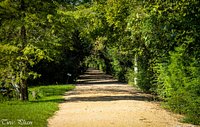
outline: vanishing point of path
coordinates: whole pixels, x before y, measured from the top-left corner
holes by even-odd
[[[64,97],[66,101],[59,105],[60,110],[56,112],[55,115],[48,120],[48,126],[51,127],[194,127],[193,125],[187,124],[183,124],[178,121],[180,117],[160,108],[160,106],[158,102],[153,101],[153,97],[151,95],[145,94],[126,84],[119,83],[117,80],[115,80],[110,76],[103,73],[98,70],[93,69],[89,69],[85,74],[80,76],[79,81],[77,85],[75,90],[67,93]]]

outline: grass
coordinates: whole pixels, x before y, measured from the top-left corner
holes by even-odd
[[[65,101],[62,97],[62,95],[67,91],[72,90],[76,87],[72,85],[54,85],[50,86],[42,86],[29,88],[29,92],[30,92],[29,96],[29,100],[28,102],[14,101],[5,101],[0,104],[0,127],[20,127],[24,126],[33,127],[46,127],[47,125],[47,119],[52,116],[54,112],[58,110],[58,105],[59,103]]]

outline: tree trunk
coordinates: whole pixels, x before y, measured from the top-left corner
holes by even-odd
[[[21,84],[20,85],[20,100],[25,101],[29,100],[28,99],[28,86],[26,80],[22,80]]]
[[[26,70],[27,72],[26,66],[27,68],[26,61],[22,60],[19,62],[22,64],[18,65],[21,67],[20,82],[20,99],[24,101],[27,101],[28,99],[28,87],[26,73],[27,73]],[[24,24],[21,28],[21,36],[22,44],[21,53],[21,57],[23,54],[23,52],[22,52],[25,47],[26,43],[26,29]],[[25,5],[24,0],[21,0],[21,4],[22,18],[22,22],[24,22],[25,14]]]
[[[28,99],[28,91],[27,76],[27,65],[25,60],[22,60],[19,62],[20,70],[21,68],[20,72],[21,70],[20,75],[20,100],[27,101]],[[20,53],[21,56],[23,56],[23,49],[25,48],[26,40],[26,29],[24,25],[21,27],[21,35],[22,45]]]

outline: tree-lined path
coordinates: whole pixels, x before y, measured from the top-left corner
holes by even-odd
[[[66,101],[59,105],[60,110],[56,112],[54,116],[49,119],[48,122],[49,127],[191,127],[194,125],[184,124],[178,122],[179,116],[173,114],[165,110],[160,108],[159,103],[154,101],[153,97],[151,95],[145,94],[128,85],[120,83],[109,75],[107,75],[102,72],[98,70],[93,69],[89,69],[85,74],[80,76],[78,81],[79,81],[75,90],[69,93],[64,96]]]

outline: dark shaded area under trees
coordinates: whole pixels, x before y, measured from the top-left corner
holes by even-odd
[[[44,0],[38,0],[34,1],[22,0],[18,1],[12,0],[1,0],[0,6],[0,81],[2,89],[6,87],[12,89],[20,94],[21,100],[28,100],[27,87],[32,85],[64,83],[70,83],[75,82],[78,75],[84,71],[87,66],[98,68],[112,75],[116,78],[123,82],[127,82],[137,87],[146,92],[150,92],[163,99],[167,107],[176,112],[186,115],[185,121],[191,122],[199,125],[200,113],[200,27],[199,23],[200,19],[200,2],[197,0],[178,0],[180,1],[160,0],[153,1],[147,0],[74,0],[56,0],[52,1]],[[11,96],[19,96],[15,93],[9,92]]]

